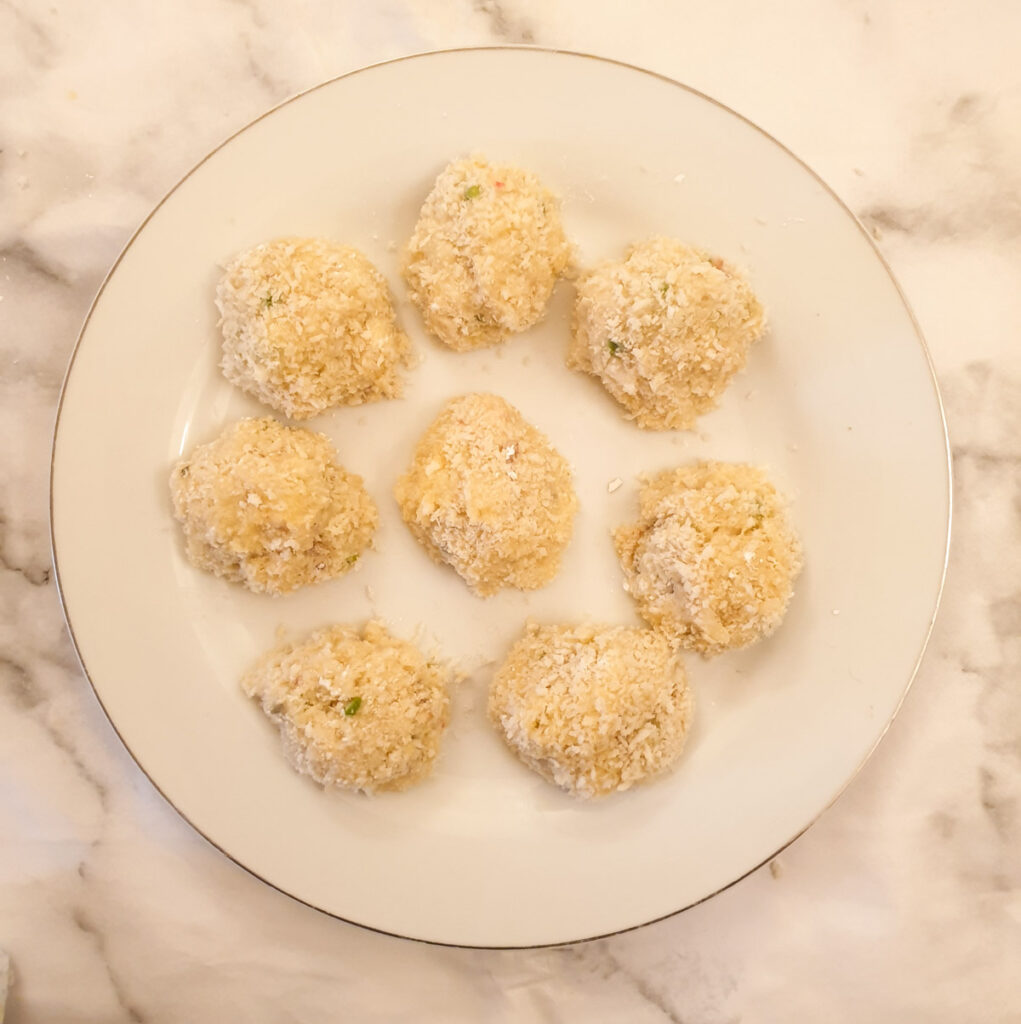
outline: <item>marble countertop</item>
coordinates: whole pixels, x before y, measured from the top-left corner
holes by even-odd
[[[636,0],[624,16],[587,0],[382,0],[374,4],[324,0],[90,4],[11,0],[0,5],[0,617],[0,944],[11,960],[7,1018],[16,1022],[285,1020],[734,1022],[1011,1021],[1021,1020],[1021,638],[1021,290],[1021,7],[1009,0],[935,6],[919,0],[798,0],[782,5],[725,0],[708,6]],[[942,612],[914,687],[884,743],[835,807],[773,863],[704,905],[644,930],[574,947],[520,952],[454,951],[383,937],[329,919],[264,886],[204,843],[155,792],[117,740],[76,665],[51,578],[46,512],[50,433],[62,374],[83,317],[108,266],[155,201],[220,139],[287,95],[364,64],[415,51],[498,41],[531,43],[599,53],[648,67],[705,91],[759,123],[819,171],[871,229],[909,297],[929,343],[947,404],[956,473],[954,542]]]

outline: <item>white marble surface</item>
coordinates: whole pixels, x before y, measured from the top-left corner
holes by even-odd
[[[1011,0],[933,6],[924,0],[799,0],[783,5],[724,0],[702,5],[651,0],[615,5],[584,0],[348,0],[58,3],[10,0],[0,4],[0,738],[0,944],[13,963],[7,1020],[23,1022],[284,1020],[737,1022],[790,1020],[981,1022],[1021,1021],[1021,570],[1021,64],[1021,8]],[[601,53],[650,67],[708,92],[763,125],[819,171],[872,229],[907,292],[927,335],[948,405],[957,480],[955,538],[943,610],[916,684],[881,749],[835,807],[767,869],[687,914],[637,932],[573,948],[503,953],[438,949],[371,934],[321,916],[260,884],[207,845],[159,797],[122,748],[76,666],[50,577],[47,525],[47,449],[61,376],[82,319],[104,273],[147,209],[209,148],[268,106],[299,90],[359,65],[418,50],[495,41],[527,42]]]

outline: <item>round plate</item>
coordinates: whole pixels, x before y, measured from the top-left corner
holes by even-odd
[[[197,830],[256,876],[316,908],[374,929],[441,943],[504,947],[566,942],[627,929],[690,906],[735,881],[790,842],[835,798],[879,740],[909,685],[933,620],[943,577],[949,525],[949,466],[940,401],[922,339],[891,274],[856,220],[812,172],[749,122],[709,99],[664,78],[610,61],[560,52],[500,48],[427,54],[364,69],[289,100],[233,137],[196,167],[154,211],[119,259],[91,309],[66,380],[54,443],[51,498],[54,557],[65,611],[81,661],[107,713],[142,770]],[[703,456],[764,464],[792,499],[807,561],[786,621],[772,639],[744,652],[687,661],[699,708],[688,748],[676,771],[661,780],[600,801],[575,802],[533,775],[510,754],[484,718],[487,679],[526,620],[636,623],[608,533],[636,513],[636,475]],[[333,438],[345,466],[362,475],[382,511],[378,550],[342,579],[274,600],[203,574],[186,563],[166,484],[172,460],[242,416],[268,412],[222,379],[213,291],[221,263],[245,247],[284,234],[323,235],[361,248],[385,273],[421,359],[402,401],[340,409],[308,424]],[[494,350],[457,355],[425,337],[398,276],[398,252],[437,173],[451,158],[474,151],[530,168],[563,196],[563,217],[582,264],[620,255],[627,244],[657,233],[688,239],[744,266],[770,313],[772,329],[697,433],[644,433],[627,422],[596,382],[564,368],[572,288],[562,283],[544,324]],[[399,635],[430,637],[466,671],[439,763],[430,780],[406,793],[369,797],[322,790],[285,764],[274,729],[238,687],[239,674],[278,634],[378,615]],[[575,532],[558,579],[542,591],[475,599],[452,572],[432,564],[401,523],[390,491],[417,438],[447,398],[473,390],[505,395],[570,459],[581,504]]]

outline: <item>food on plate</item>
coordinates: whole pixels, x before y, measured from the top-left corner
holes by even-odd
[[[488,706],[490,720],[525,764],[574,796],[595,796],[626,789],[671,767],[681,755],[692,718],[693,700],[677,650],[662,633],[643,628],[529,625],[493,678]]]
[[[267,652],[245,674],[240,682],[245,693],[259,702],[264,712],[278,727],[286,756],[294,768],[324,785],[363,791],[402,789],[424,778],[432,769],[449,716],[448,671],[410,643],[392,636],[381,623],[371,622],[361,631],[343,624],[317,630],[300,643],[286,643]]]
[[[729,649],[745,647],[773,633],[785,615],[802,562],[801,546],[790,521],[786,504],[762,469],[749,465],[718,462],[701,462],[656,474],[642,482],[637,523],[616,529],[613,539],[626,577],[625,585],[647,622],[678,640],[685,647],[708,655]]]
[[[532,173],[510,165],[492,164],[478,155],[452,162],[441,172],[423,206],[413,234],[403,253],[403,272],[413,302],[419,310],[427,330],[450,348],[461,351],[494,345],[542,320],[555,283],[567,266],[572,252],[562,229],[557,200]]]
[[[347,472],[337,463],[337,453],[327,436],[301,428],[284,426],[272,418],[248,418],[229,426],[214,441],[198,447],[174,466],[169,480],[174,513],[183,530],[187,557],[198,568],[241,583],[254,592],[284,593],[302,586],[340,576],[351,569],[372,540],[379,514],[358,476]]]
[[[216,292],[223,342],[221,369],[229,381],[293,420],[307,419],[337,405],[353,405],[401,396],[403,383],[398,370],[411,362],[411,347],[405,334],[399,329],[385,279],[359,250],[319,238],[284,238],[258,245],[240,254],[227,265]]]
[[[594,375],[639,427],[650,429],[690,429],[698,416],[714,407],[733,375],[744,366],[750,345],[764,333],[764,310],[741,274],[725,261],[672,239],[657,237],[631,247],[623,260],[608,260],[579,277],[567,363],[569,367]]]
[[[492,394],[471,394],[451,400],[419,440],[410,467],[399,479],[393,492],[409,529],[434,560],[450,565],[478,596],[489,596],[505,586],[528,590],[546,585],[555,575],[572,533],[577,501],[568,464],[547,438],[505,400]]]

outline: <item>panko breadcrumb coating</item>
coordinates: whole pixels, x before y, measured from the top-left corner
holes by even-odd
[[[490,394],[469,394],[450,401],[418,442],[411,465],[395,486],[395,498],[413,535],[436,561],[450,564],[477,594],[487,596],[506,586],[530,590],[547,584],[558,571],[562,553],[571,538],[577,503],[568,464],[547,439],[504,399]]]
[[[263,655],[240,681],[245,694],[259,701],[264,712],[278,726],[286,755],[295,769],[322,784],[363,791],[402,789],[426,776],[432,768],[449,715],[448,672],[413,645],[390,635],[380,623],[368,623],[361,636],[356,628],[340,625],[318,630],[300,643],[280,646]]]
[[[663,634],[645,628],[541,626],[530,624],[492,680],[489,697],[489,717],[518,756],[534,771],[576,796],[596,796],[627,788],[674,765],[682,751],[692,716],[693,703],[679,655]]]
[[[222,370],[229,381],[293,420],[307,419],[337,405],[354,405],[401,396],[403,384],[397,370],[411,362],[410,342],[398,326],[385,279],[363,254],[355,249],[316,238],[285,238],[261,244],[239,255],[228,265],[215,293],[223,339]]]
[[[411,298],[421,313],[426,329],[451,348],[460,351],[494,345],[542,320],[556,281],[568,265],[571,251],[561,225],[557,201],[533,174],[512,166],[491,164],[478,155],[451,163],[441,172],[424,204],[412,236],[404,251],[403,270]]]
[[[642,482],[638,523],[615,530],[614,541],[626,578],[625,586],[637,602],[640,613],[653,626],[678,639],[685,647],[708,655],[749,645],[773,633],[785,614],[802,561],[801,545],[790,524],[785,503],[762,470],[751,465],[703,462],[658,474]]]
[[[606,261],[579,279],[567,366],[595,375],[638,426],[648,429],[690,429],[698,416],[712,408],[734,374],[744,366],[749,347],[764,332],[765,312],[743,277],[729,264],[704,252],[667,238],[654,238],[631,248],[623,261]]]
[[[286,427],[271,418],[243,419],[177,463],[171,472],[170,487],[174,513],[183,528],[188,558],[197,567],[260,592],[285,593],[304,585],[334,578],[350,570],[371,541],[379,516],[359,477],[347,472],[336,462],[336,453],[328,437],[302,428]]]

